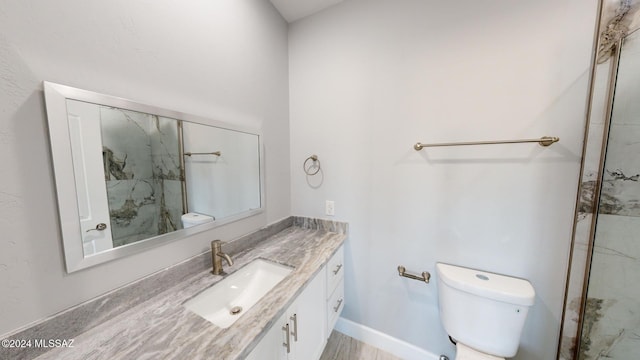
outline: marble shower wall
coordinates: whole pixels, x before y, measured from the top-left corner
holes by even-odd
[[[598,63],[600,64],[605,62],[614,54],[616,46],[619,40],[634,30],[640,27],[640,0],[604,0],[603,4],[601,25],[599,31],[598,58]]]
[[[640,103],[640,33],[634,33],[625,42],[618,72],[619,76],[616,85],[616,91],[609,134],[602,193],[599,213],[604,214],[640,217],[640,155]]]
[[[567,289],[560,348],[558,359],[563,360],[573,360],[576,346],[585,271],[588,260],[588,246],[591,228],[594,217],[593,202],[598,172],[600,155],[604,132],[604,121],[606,114],[606,103],[610,62],[608,58],[604,63],[596,65],[593,81],[594,90],[589,121],[588,135],[584,158],[584,166],[581,181],[580,198],[577,207],[577,216],[574,237],[574,243]]]
[[[640,350],[640,290],[636,285],[640,279],[640,243],[637,236],[640,232],[640,115],[640,42],[638,33],[630,34],[625,43],[619,66],[601,193],[597,219],[593,215],[593,207],[606,111],[607,84],[610,65],[609,42],[618,42],[610,36],[616,28],[626,34],[638,28],[638,5],[636,1],[605,2],[599,59],[604,62],[597,65],[593,100],[578,217],[565,314],[560,359],[574,359],[578,319],[583,288],[584,269],[587,263],[587,247],[593,220],[597,222],[581,342],[578,351],[578,359],[635,359]]]
[[[637,285],[640,279],[640,197],[640,112],[640,31],[626,37],[621,53],[604,169],[603,182],[594,243],[594,251],[587,295],[587,309],[579,355],[579,359],[636,359],[640,351],[640,290]]]
[[[157,204],[157,210],[159,217],[158,235],[177,230],[182,229],[181,218],[183,213],[182,204],[182,187],[180,179],[180,172],[178,132],[177,120],[169,118],[158,117],[154,119],[150,130],[152,145],[152,158],[154,179],[159,193],[161,196],[160,200]]]
[[[591,227],[595,220],[593,206],[602,144],[604,136],[604,123],[607,113],[606,101],[608,94],[609,71],[612,51],[620,38],[640,27],[640,0],[603,0],[601,25],[599,31],[598,57],[593,82],[593,92],[582,178],[570,272],[568,282],[559,357],[562,360],[574,360],[577,343],[578,325],[585,272],[588,261],[588,246]],[[610,223],[606,215],[631,216],[637,217],[639,212],[638,205],[639,190],[636,174],[640,173],[640,168],[633,161],[638,152],[632,143],[640,141],[638,130],[639,121],[631,122],[624,120],[621,111],[640,115],[640,102],[617,97],[611,129],[611,142],[604,176],[602,205],[597,218],[599,228],[610,240]],[[607,301],[590,293],[586,305],[583,344],[579,350],[581,358],[593,358],[594,349],[601,348],[595,339],[602,319],[603,306],[607,309]],[[637,86],[638,78],[623,76],[618,79],[618,89],[627,88],[626,92]],[[607,245],[599,237],[594,249],[595,254],[607,253]],[[593,264],[594,268],[602,255],[595,255]],[[606,271],[600,274],[610,274]]]
[[[182,211],[182,197],[180,177],[177,124],[177,120],[116,108],[101,106],[100,111],[105,169],[105,177],[111,220],[111,225],[114,247],[120,246],[182,228],[180,218]]]
[[[637,238],[640,231],[640,218],[625,216],[599,214],[590,277],[582,340],[578,359],[587,360],[603,359],[624,360],[637,358],[640,351],[640,289],[637,285],[640,278],[640,243]]]

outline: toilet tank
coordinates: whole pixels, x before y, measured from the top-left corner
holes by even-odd
[[[209,222],[215,221],[214,217],[206,215],[192,212],[182,215],[181,218],[182,224],[184,229],[191,227]]]
[[[535,292],[532,286],[527,280],[478,270],[441,263],[436,264],[440,316],[444,327],[447,332],[453,339],[479,351],[501,357],[513,357],[517,352],[521,334],[529,309],[534,304]]]

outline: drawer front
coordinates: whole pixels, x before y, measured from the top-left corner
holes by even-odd
[[[329,335],[333,329],[335,325],[344,306],[344,281],[340,281],[337,285],[335,290],[327,301],[327,335]]]
[[[327,297],[331,296],[339,282],[344,278],[344,255],[343,246],[341,246],[336,252],[332,258],[328,261],[327,266]]]

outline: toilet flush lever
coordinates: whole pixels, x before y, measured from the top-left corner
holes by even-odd
[[[421,276],[415,275],[408,273],[406,273],[406,269],[403,265],[399,265],[397,269],[399,274],[399,276],[408,278],[420,281],[423,281],[428,284],[429,283],[431,274],[430,273],[426,271],[422,272]]]
[[[102,231],[106,229],[107,227],[108,226],[104,223],[98,223],[94,229],[89,229],[85,232],[96,231]]]

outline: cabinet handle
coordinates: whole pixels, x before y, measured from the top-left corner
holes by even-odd
[[[297,314],[292,314],[294,315],[289,318],[293,321],[293,332],[290,333],[294,336],[294,341],[296,342],[298,341],[297,326]]]
[[[286,343],[285,341],[282,345],[287,348],[287,354],[290,353],[291,348],[290,345],[290,339],[289,324],[287,324],[281,328],[285,332],[286,336]]]
[[[334,312],[338,312],[338,310],[340,307],[343,301],[343,299],[342,298],[337,301],[337,305],[333,308],[334,310]]]
[[[343,265],[341,264],[340,264],[336,266],[335,270],[333,270],[334,275],[338,275],[336,274],[339,272]]]

